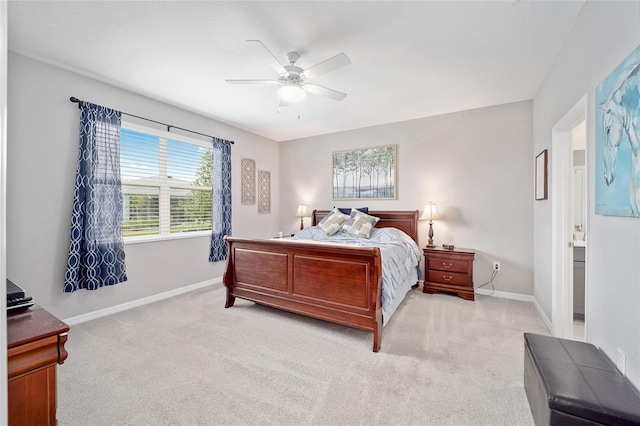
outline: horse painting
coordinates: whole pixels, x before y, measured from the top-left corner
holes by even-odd
[[[606,99],[598,105],[602,114],[601,120],[603,144],[602,148],[604,181],[608,188],[616,179],[616,162],[621,143],[624,139],[629,142],[631,149],[631,159],[629,179],[629,203],[632,216],[640,217],[640,143],[638,131],[638,122],[640,111],[640,96],[639,85],[640,63],[635,63],[625,68],[621,73],[616,83]]]

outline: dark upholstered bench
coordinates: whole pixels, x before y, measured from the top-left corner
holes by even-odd
[[[592,425],[596,424],[615,425],[640,425],[640,393],[619,371],[604,353],[592,344],[529,333],[524,333],[524,384],[534,421],[536,425]]]

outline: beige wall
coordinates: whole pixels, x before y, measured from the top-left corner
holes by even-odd
[[[213,120],[10,52],[8,67],[8,111],[7,276],[26,290],[42,306],[60,318],[74,317],[221,277],[224,270],[224,262],[208,263],[209,238],[203,237],[125,245],[128,282],[92,291],[81,290],[71,294],[63,293],[63,283],[69,246],[71,213],[78,148],[79,109],[68,100],[71,96],[177,126],[236,141],[232,148],[233,215],[232,231],[234,235],[264,237],[275,235],[278,225],[278,188],[279,180],[278,143]],[[256,206],[240,205],[240,161],[242,157],[255,158],[259,169],[271,171],[272,197],[272,213],[258,215]]]
[[[281,228],[285,233],[294,232],[299,228],[299,220],[294,215],[297,204],[304,202],[313,208],[326,209],[333,207],[367,206],[372,209],[393,210],[422,209],[430,200],[436,203],[443,220],[434,223],[435,243],[439,245],[446,243],[477,250],[474,273],[475,283],[480,285],[490,278],[492,261],[501,261],[502,269],[495,282],[496,290],[527,295],[532,295],[532,212],[533,198],[532,103],[528,101],[390,124],[280,143],[281,187]],[[390,201],[332,201],[332,151],[398,144],[398,199]],[[420,246],[426,245],[428,224],[420,222]]]
[[[548,148],[551,159],[554,154],[551,145],[553,127],[585,94],[588,100],[587,155],[588,209],[587,287],[586,324],[587,340],[603,349],[612,360],[616,361],[618,348],[626,354],[626,374],[636,385],[640,384],[640,270],[640,219],[594,215],[594,181],[603,178],[594,174],[595,164],[595,89],[638,45],[640,6],[638,2],[611,2],[586,2],[567,40],[534,100],[534,141],[532,155]],[[551,257],[552,200],[534,205],[534,231],[536,235],[534,249],[534,296],[550,319],[552,314]]]

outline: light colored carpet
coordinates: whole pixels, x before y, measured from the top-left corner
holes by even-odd
[[[372,353],[372,334],[268,308],[238,299],[232,308],[224,309],[224,287],[214,286],[72,327],[66,347],[70,355],[64,365],[58,367],[58,425],[298,425],[533,425],[523,385],[523,332],[547,333],[533,305],[529,303],[478,295],[473,303],[448,294],[425,295],[420,289],[412,290],[384,330],[380,353]]]

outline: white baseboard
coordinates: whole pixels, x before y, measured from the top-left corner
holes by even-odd
[[[532,296],[534,305],[536,308],[541,318],[549,333],[552,334],[552,326],[551,322],[544,312],[540,305],[535,297]]]
[[[481,288],[476,288],[475,291],[478,294],[487,296],[491,296],[508,299],[529,302],[533,302],[534,298],[530,295],[526,295],[515,293],[499,291],[495,291],[487,289]]]
[[[69,325],[74,325],[99,318],[121,312],[165,299],[213,285],[222,283],[222,277],[217,278],[197,283],[176,289],[150,296],[140,299],[118,305],[69,318],[62,320]]]
[[[477,294],[497,297],[502,298],[515,300],[528,302],[533,303],[544,324],[547,329],[547,331],[551,332],[551,323],[534,296],[500,291],[494,291],[486,289],[476,288],[475,291]]]

